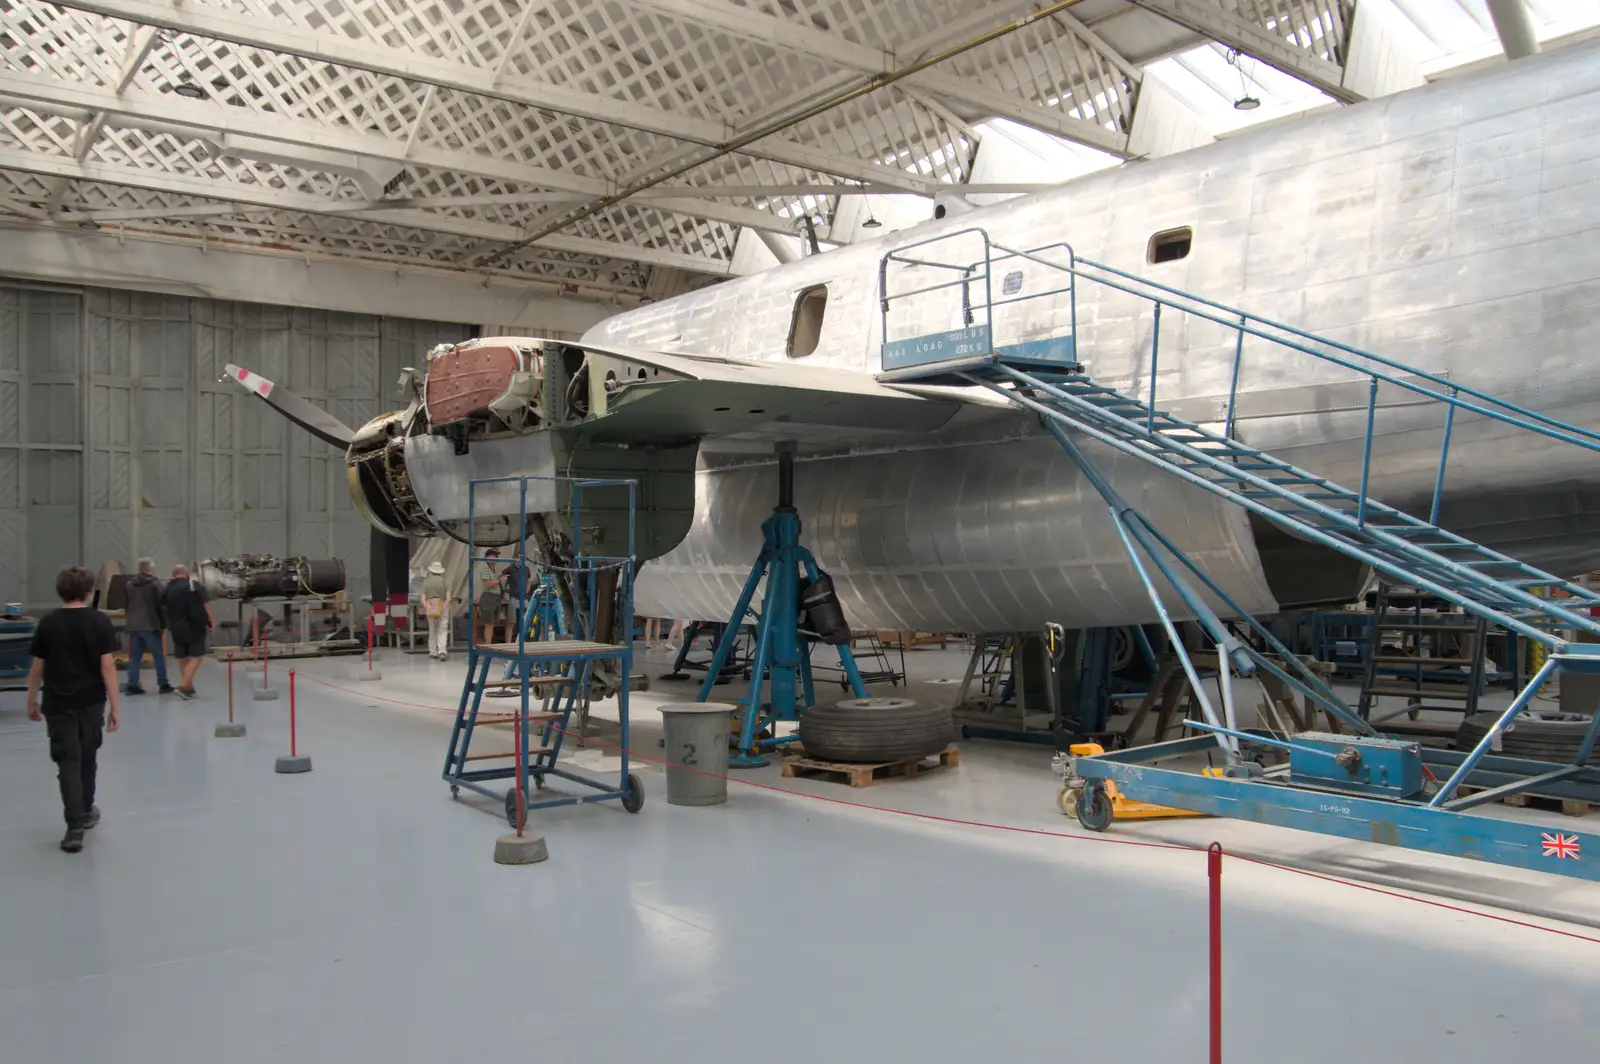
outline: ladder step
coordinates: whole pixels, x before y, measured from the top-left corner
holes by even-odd
[[[529,676],[527,683],[531,687],[566,684],[572,682],[572,677],[563,675],[553,675],[545,676]],[[487,681],[481,685],[484,690],[514,688],[520,688],[523,680],[516,678]]]
[[[517,757],[517,750],[513,750],[474,754],[467,755],[463,760],[469,762]],[[545,755],[551,753],[551,748],[545,747],[528,749],[527,753],[531,757]]]
[[[511,726],[517,724],[519,718],[514,714],[493,720],[485,721],[480,719],[474,722],[474,728],[482,728],[500,726]],[[529,713],[526,719],[531,723],[543,723],[562,719],[567,715],[558,711],[550,713]],[[503,711],[495,710],[497,714]]]
[[[1369,659],[1374,663],[1380,665],[1393,665],[1433,667],[1466,667],[1474,664],[1474,659],[1466,658],[1420,658],[1404,656],[1376,656]],[[1463,629],[1470,633],[1472,629]]]
[[[1423,684],[1419,685],[1402,682],[1385,682],[1373,684],[1365,689],[1365,694],[1424,698],[1449,699],[1467,701],[1473,693],[1469,684]]]

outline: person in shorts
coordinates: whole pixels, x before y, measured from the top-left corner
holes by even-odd
[[[492,643],[503,608],[503,575],[497,571],[496,562],[500,555],[499,549],[489,547],[484,556],[485,560],[476,566],[477,599],[476,619],[480,629],[479,645]]]
[[[183,699],[192,700],[195,696],[194,679],[205,653],[208,633],[214,628],[214,619],[205,589],[192,578],[186,566],[180,564],[173,567],[172,576],[161,593],[161,608],[166,619],[172,642],[173,654],[180,666],[180,681],[177,692]]]
[[[57,764],[60,793],[67,829],[59,847],[70,854],[82,851],[85,831],[100,823],[100,810],[94,805],[98,754],[104,731],[116,732],[121,722],[114,656],[118,643],[114,627],[104,613],[86,605],[96,580],[88,570],[74,565],[59,572],[54,586],[64,605],[39,621],[28,647],[32,661],[27,683],[26,712],[29,720],[46,722],[51,759]]]

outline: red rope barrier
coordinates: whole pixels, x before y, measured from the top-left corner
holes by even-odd
[[[1167,851],[1208,852],[1210,847],[1129,839],[1097,834],[1087,835],[979,821],[874,805],[762,783],[745,777],[716,773],[694,766],[680,764],[601,740],[574,734],[550,724],[550,728],[558,733],[601,747],[627,753],[630,758],[723,779],[754,789],[861,810],[890,814],[906,818],[963,827],[970,827],[1027,835]],[[1450,904],[1419,896],[1298,868],[1240,854],[1229,854],[1232,858],[1279,871],[1304,876],[1382,895],[1526,929],[1541,931],[1600,946],[1600,938]],[[309,675],[310,681],[357,698],[454,714],[458,708],[399,700],[361,692]],[[516,719],[516,715],[506,714],[500,720]]]

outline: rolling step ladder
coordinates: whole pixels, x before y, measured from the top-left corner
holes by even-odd
[[[518,543],[526,543],[530,533],[530,497],[554,497],[575,528],[583,529],[584,497],[597,493],[626,501],[618,521],[621,554],[601,556],[574,542],[556,557],[549,557],[535,596],[527,601],[513,641],[486,644],[475,641],[478,626],[474,602],[466,673],[441,775],[455,798],[463,789],[502,802],[507,821],[521,834],[530,811],[616,799],[629,813],[638,812],[645,798],[640,779],[630,771],[629,677],[631,673],[637,483],[631,480],[528,476],[472,479],[468,485],[468,565],[487,563],[476,547],[480,513],[513,520]],[[582,743],[582,726],[601,670],[607,670],[615,683],[618,764],[616,773],[583,770],[560,759],[567,737]],[[567,611],[551,578],[554,571],[564,575],[577,608]],[[511,735],[489,750],[475,748],[474,741],[508,725]],[[495,720],[483,720],[483,698],[505,693],[515,701],[490,711]],[[507,496],[519,500],[513,513],[479,508],[482,495],[503,505]],[[615,589],[613,622],[604,626],[599,619],[608,587]],[[551,780],[579,785],[560,793],[545,790]],[[497,662],[503,665],[499,679],[492,676]]]
[[[1549,678],[1560,671],[1600,674],[1600,621],[1589,614],[1600,602],[1597,593],[1447,530],[1437,520],[1457,411],[1600,453],[1600,434],[1547,417],[1446,378],[1079,257],[1064,242],[1022,250],[998,245],[980,228],[948,232],[891,250],[879,264],[883,383],[908,385],[965,385],[985,389],[1034,414],[1104,499],[1114,526],[1194,689],[1202,720],[1185,722],[1200,735],[1145,749],[1077,757],[1077,777],[1090,791],[1107,781],[1144,788],[1141,800],[1600,879],[1593,862],[1543,862],[1526,827],[1459,813],[1517,792],[1583,787],[1600,793],[1600,771],[1588,763],[1600,732],[1597,713],[1572,764],[1559,766],[1487,755]],[[1087,438],[1243,508],[1280,529],[1364,563],[1385,580],[1437,596],[1478,619],[1544,645],[1550,654],[1471,752],[1431,751],[1385,738],[1240,606],[1146,516],[1122,499],[1081,445]],[[1353,489],[1243,443],[1233,435],[1245,340],[1335,366],[1368,386],[1360,486]],[[1222,713],[1210,702],[1151,570],[1157,571],[1215,645],[1226,674],[1274,676],[1337,719],[1353,738],[1307,733],[1283,739],[1244,732],[1235,720],[1231,682],[1217,682]],[[1380,502],[1368,492],[1379,385],[1409,393],[1407,404],[1444,403],[1443,433],[1432,505],[1427,519]],[[1219,432],[1163,409],[1157,394],[1162,313],[1232,332],[1233,364],[1226,413]],[[1077,341],[1077,294],[1084,284],[1146,302],[1151,316],[1148,363],[1136,368],[1149,392],[1137,397],[1087,373]],[[1361,750],[1376,763],[1387,757],[1415,769],[1417,784],[1370,783],[1330,804],[1321,788],[1366,764]],[[1321,768],[1264,781],[1262,765],[1241,754],[1243,745],[1280,748]],[[1221,747],[1227,771],[1217,778],[1137,765]],[[1236,618],[1225,623],[1193,584],[1198,582]],[[1105,828],[1112,817],[1093,802],[1079,808]],[[1425,786],[1426,762],[1441,766],[1449,779]],[[1050,300],[1032,316],[1017,317],[1018,304]],[[1570,836],[1573,855],[1584,840],[1600,852],[1600,836]],[[1040,339],[1038,324],[1063,324],[1062,334]],[[1338,757],[1315,744],[1352,742]],[[1467,796],[1457,794],[1467,781],[1487,788]],[[1026,340],[998,342],[1006,330]],[[928,333],[927,323],[943,323],[946,331]],[[1597,642],[1568,642],[1574,632]]]
[[[1379,582],[1372,615],[1368,649],[1358,710],[1361,716],[1393,734],[1454,735],[1457,728],[1397,722],[1399,716],[1416,723],[1420,712],[1430,710],[1460,713],[1464,718],[1476,713],[1483,688],[1489,626],[1485,618],[1423,610],[1423,597],[1385,581]],[[1380,697],[1406,699],[1405,709],[1381,713]],[[1387,647],[1384,636],[1395,636],[1399,647]]]

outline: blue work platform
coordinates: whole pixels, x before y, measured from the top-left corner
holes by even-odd
[[[582,496],[598,489],[626,490],[627,533],[624,554],[603,555],[583,550],[580,537],[562,537],[572,545],[564,556],[543,558],[543,578],[532,600],[516,603],[517,633],[516,641],[488,644],[475,642],[478,629],[474,599],[467,671],[442,773],[454,797],[462,787],[503,802],[508,822],[520,830],[529,810],[617,799],[628,812],[638,812],[644,801],[643,785],[629,770],[629,685],[632,657],[636,481],[527,477],[474,479],[469,486],[469,564],[473,569],[491,560],[476,550],[479,491],[490,486],[514,486],[518,498],[516,556],[523,557],[530,530],[528,504],[530,490],[559,499],[562,487],[567,490],[566,507],[570,528],[582,530]],[[616,779],[564,767],[558,761],[566,739],[573,737],[574,713],[584,716],[597,683],[596,665],[613,663],[620,732],[620,759]],[[513,690],[517,699],[509,708],[510,723],[513,741],[510,749],[473,751],[472,740],[487,723],[480,720],[482,698],[491,690]],[[549,776],[576,783],[595,793],[532,798],[531,788],[543,789]],[[496,661],[506,663],[505,679],[489,678]],[[489,786],[489,782],[514,780],[504,793]],[[558,586],[564,584],[572,606],[559,602]],[[490,767],[473,767],[481,762],[502,762]],[[551,597],[540,607],[539,594]]]
[[[1600,786],[1600,775],[1588,764],[1600,725],[1598,714],[1572,764],[1559,767],[1496,757],[1496,785],[1471,797],[1458,797],[1461,786],[1482,780],[1480,766],[1547,680],[1558,672],[1600,672],[1599,646],[1569,642],[1563,632],[1581,632],[1600,641],[1599,594],[1448,531],[1437,523],[1455,417],[1460,411],[1600,455],[1600,433],[1562,422],[1431,373],[1076,256],[1065,242],[1022,250],[994,244],[983,229],[968,228],[895,248],[879,263],[883,382],[962,384],[991,391],[1035,415],[1100,494],[1193,688],[1207,735],[1132,751],[1074,758],[1081,820],[1103,830],[1113,819],[1106,783],[1126,798],[1596,879],[1596,862],[1579,859],[1588,835],[1467,815],[1466,808],[1543,787]],[[1356,559],[1390,580],[1425,591],[1549,650],[1549,657],[1474,749],[1464,754],[1441,783],[1430,778],[1420,746],[1385,739],[1229,597],[1148,518],[1121,498],[1078,443],[1086,437],[1243,508],[1293,535]],[[1360,486],[1348,488],[1240,442],[1234,436],[1240,366],[1247,338],[1366,378],[1366,425]],[[1379,384],[1406,392],[1412,405],[1445,404],[1433,501],[1426,519],[1380,503],[1368,493]],[[1216,325],[1233,334],[1231,385],[1220,432],[1160,409],[1157,392],[1163,314]],[[1133,397],[1092,378],[1078,359],[1093,357],[1077,343],[1077,293],[1083,284],[1144,302],[1152,314],[1146,394]],[[1321,738],[1260,736],[1238,728],[1228,674],[1247,676],[1268,671],[1339,721],[1351,734],[1341,749],[1329,751]],[[1227,665],[1217,685],[1223,711],[1216,710],[1173,624],[1174,614],[1195,618]],[[1226,772],[1216,777],[1149,767],[1151,757],[1220,752]],[[1375,767],[1419,782],[1375,793],[1366,783]],[[1286,749],[1291,764],[1267,777],[1256,752],[1263,747]],[[910,337],[900,334],[925,322],[954,320],[958,328]],[[1151,573],[1153,567],[1182,600],[1169,610]],[[1023,293],[1023,268],[1050,279],[1041,290]],[[1237,619],[1225,624],[1194,585],[1198,583]],[[1040,321],[1064,320],[1062,336],[1037,337]],[[1052,299],[1032,315],[1017,315],[1016,305]],[[1003,343],[1007,332],[1028,336],[1026,342]]]

